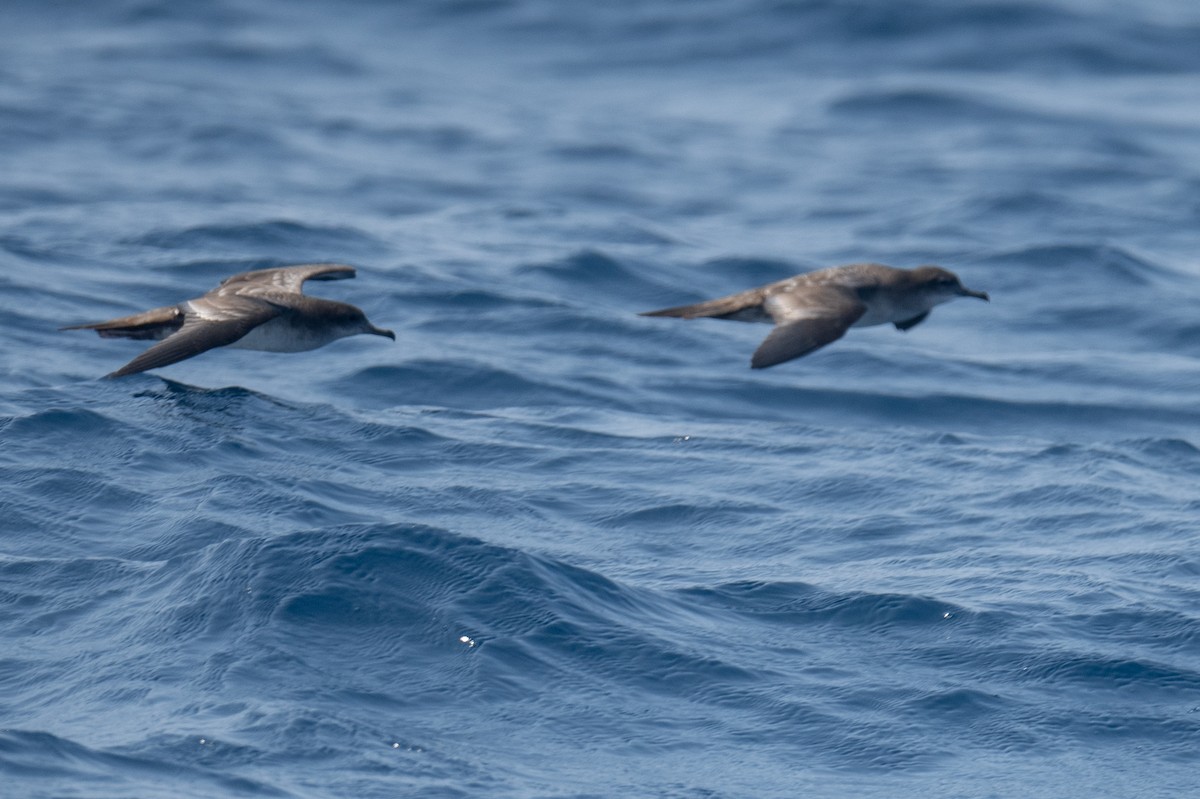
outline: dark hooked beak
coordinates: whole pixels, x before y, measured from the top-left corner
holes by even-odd
[[[368,332],[372,334],[388,337],[395,342],[396,337],[393,331],[372,326]]]
[[[986,292],[972,291],[962,286],[960,293],[963,296],[975,297],[984,301],[990,301],[989,296]]]

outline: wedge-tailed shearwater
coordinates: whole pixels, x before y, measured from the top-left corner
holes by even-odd
[[[220,346],[278,352],[299,352],[319,348],[337,339],[357,334],[376,334],[395,340],[394,332],[373,326],[361,310],[354,305],[303,295],[303,285],[306,280],[334,280],[355,278],[355,268],[346,265],[322,263],[250,271],[229,277],[215,289],[198,298],[104,322],[67,326],[61,330],[92,329],[104,338],[125,338],[160,341],[107,377],[120,377],[172,364]]]
[[[928,265],[906,270],[875,263],[856,263],[807,273],[732,295],[695,304],[645,312],[640,315],[691,318],[709,317],[739,321],[773,323],[775,328],[754,353],[751,362],[751,368],[766,368],[810,353],[842,337],[849,328],[893,323],[898,330],[908,330],[923,321],[935,306],[961,296],[975,297],[987,301],[988,294],[966,289],[955,274],[940,267]]]

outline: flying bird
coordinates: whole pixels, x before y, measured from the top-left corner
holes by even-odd
[[[226,278],[218,287],[198,298],[104,322],[66,326],[60,330],[95,329],[102,338],[127,338],[159,342],[107,377],[120,377],[166,366],[221,346],[277,352],[299,352],[318,348],[338,339],[360,333],[379,335],[395,340],[393,331],[374,327],[359,308],[354,305],[303,295],[303,286],[306,280],[341,280],[355,277],[355,268],[346,265],[322,263],[250,271]]]
[[[875,263],[856,263],[807,273],[732,295],[699,303],[646,312],[639,315],[686,318],[707,317],[739,321],[772,323],[776,326],[753,354],[751,368],[765,368],[806,355],[842,337],[849,328],[893,323],[900,331],[908,330],[925,320],[933,307],[962,296],[989,300],[987,293],[966,289],[955,274],[940,267],[929,265],[906,270]]]

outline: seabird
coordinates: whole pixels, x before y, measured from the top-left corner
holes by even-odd
[[[807,273],[729,296],[695,304],[645,312],[639,315],[690,318],[709,317],[739,321],[772,323],[776,326],[755,352],[751,361],[751,368],[766,368],[810,353],[842,337],[849,328],[893,323],[898,330],[905,331],[922,322],[934,306],[965,295],[989,301],[987,293],[966,289],[954,273],[936,266],[928,265],[906,270],[875,263],[856,263]]]
[[[355,268],[346,265],[322,263],[250,271],[229,277],[215,289],[198,298],[104,322],[67,326],[60,330],[93,329],[103,338],[125,338],[160,341],[107,377],[119,377],[169,365],[221,346],[277,352],[299,352],[319,348],[337,339],[361,333],[380,335],[396,340],[393,331],[374,327],[359,308],[354,305],[303,295],[303,285],[306,280],[341,280],[355,277]]]

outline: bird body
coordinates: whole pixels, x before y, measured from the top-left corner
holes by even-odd
[[[770,323],[776,326],[755,353],[751,362],[752,368],[764,368],[805,355],[838,339],[850,328],[892,323],[900,330],[907,330],[923,321],[933,307],[963,295],[988,300],[987,294],[966,289],[953,273],[936,266],[924,266],[909,270],[873,263],[858,263],[806,273],[732,295],[699,303],[646,312],[641,315],[686,318],[719,318],[737,321]]]
[[[357,333],[361,331],[323,324],[304,324],[302,315],[292,313],[275,317],[255,327],[244,336],[228,346],[232,348],[285,353],[308,351],[322,347],[338,339]]]
[[[125,338],[159,341],[109,377],[119,377],[169,365],[220,346],[276,352],[299,352],[318,348],[340,338],[361,333],[380,335],[395,339],[394,332],[374,327],[354,305],[303,295],[305,280],[332,280],[354,278],[355,268],[338,264],[309,264],[241,273],[226,279],[215,289],[198,298],[104,322],[68,326],[62,330],[93,329],[103,338]]]

